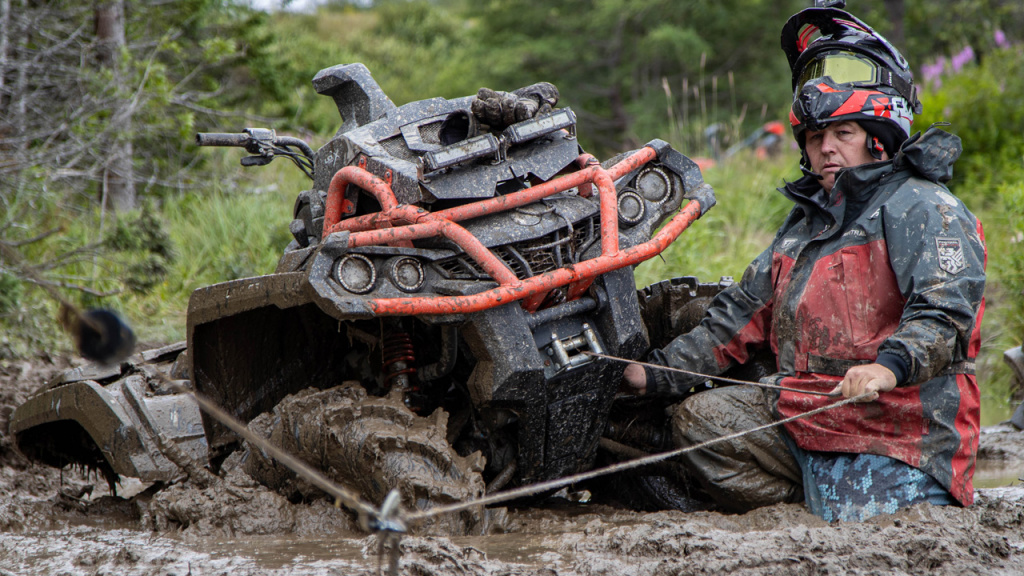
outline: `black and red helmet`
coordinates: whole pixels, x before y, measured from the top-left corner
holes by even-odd
[[[851,120],[856,121],[869,133],[868,147],[877,159],[883,149],[892,156],[901,143],[909,137],[914,113],[920,113],[921,107],[909,66],[901,54],[883,37],[851,14],[835,8],[808,8],[791,17],[782,30],[782,46],[791,66],[794,97],[789,119],[799,146],[804,147],[806,130],[820,130],[831,123]]]

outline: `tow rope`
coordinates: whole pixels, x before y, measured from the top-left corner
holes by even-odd
[[[749,385],[769,389],[779,390],[811,395],[815,395],[829,397],[836,397],[841,396],[841,392],[818,392],[760,382],[747,381],[718,376],[714,376],[688,370],[638,361],[606,355],[589,351],[582,351],[583,354],[591,356],[619,362],[635,364],[654,369],[671,372],[681,373],[694,376],[703,377],[710,380],[714,380],[736,384]]]
[[[621,462],[582,473],[501,492],[469,501],[409,513],[402,508],[398,490],[392,489],[379,509],[363,500],[359,495],[335,483],[302,461],[249,430],[245,425],[224,411],[211,400],[196,392],[173,382],[160,372],[154,371],[158,378],[180,393],[192,395],[203,411],[279,461],[283,465],[335,498],[335,505],[343,504],[358,514],[360,527],[378,537],[378,572],[382,569],[384,555],[388,556],[388,575],[398,576],[401,550],[400,543],[401,537],[418,524],[433,517],[500,503],[534,495],[584,481],[656,463],[719,443],[739,438],[846,405],[869,399],[875,392],[868,392],[754,428],[719,437],[694,445]],[[723,378],[650,364],[638,363],[658,369],[678,371],[733,383],[788,390],[814,394],[810,392],[761,383]],[[634,362],[631,360],[587,352],[593,356],[621,362]],[[829,393],[821,396],[837,396],[839,393]]]
[[[383,556],[388,555],[388,574],[398,576],[400,560],[400,539],[414,526],[433,517],[522,498],[603,476],[656,463],[721,442],[734,439],[870,398],[875,392],[869,392],[747,430],[730,434],[687,447],[633,459],[578,474],[497,493],[474,500],[410,513],[402,509],[400,493],[393,488],[379,508],[363,500],[360,495],[336,483],[303,461],[249,430],[247,426],[222,409],[213,401],[203,395],[172,380],[158,369],[145,372],[178,393],[191,395],[202,411],[277,460],[281,464],[334,498],[336,506],[344,505],[356,513],[361,529],[378,537],[378,573],[383,569]],[[0,242],[0,255],[59,304],[62,324],[73,336],[81,354],[84,339],[82,330],[91,328],[90,338],[115,338],[122,335],[110,333],[110,327],[96,323],[95,319],[64,298],[25,264],[16,249]],[[583,353],[613,361],[638,364],[655,369],[685,373],[721,381],[830,397],[838,396],[839,392],[827,393],[813,392],[758,382],[745,381],[714,376],[589,352]],[[191,477],[197,471],[184,456],[171,460]],[[112,356],[100,359],[100,363],[114,363],[122,358]],[[129,344],[134,345],[134,337],[127,325],[123,325],[131,339]],[[126,347],[122,346],[114,354],[122,353]]]

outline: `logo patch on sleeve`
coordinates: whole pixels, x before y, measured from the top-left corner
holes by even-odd
[[[936,242],[939,261],[939,267],[950,274],[957,274],[967,268],[967,266],[960,239],[953,238],[936,238]]]

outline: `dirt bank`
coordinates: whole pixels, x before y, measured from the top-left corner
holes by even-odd
[[[828,525],[798,505],[773,506],[739,516],[707,512],[638,513],[596,504],[575,504],[554,498],[536,508],[512,510],[500,533],[470,537],[405,537],[401,543],[401,573],[420,575],[505,575],[690,574],[1024,574],[1024,488],[980,488],[975,505],[968,509],[924,505],[862,523]],[[15,574],[229,574],[236,576],[263,574],[374,574],[377,569],[377,540],[357,532],[351,516],[321,500],[295,504],[251,481],[237,470],[215,486],[203,488],[180,484],[158,491],[126,480],[119,488],[120,497],[111,496],[102,480],[77,471],[60,471],[28,462],[15,451],[6,432],[9,413],[32,390],[70,364],[66,359],[0,364],[0,542],[0,575]],[[1024,469],[1024,434],[1012,428],[993,427],[982,436],[980,474],[992,484],[1008,483]]]

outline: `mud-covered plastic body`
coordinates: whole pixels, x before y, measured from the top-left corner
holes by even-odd
[[[183,461],[204,462],[208,459],[207,443],[198,405],[186,394],[173,393],[164,383],[175,376],[175,361],[186,345],[182,342],[138,354],[117,366],[107,368],[86,366],[67,371],[17,407],[10,420],[10,429],[20,449],[28,456],[54,466],[76,465],[98,469],[111,484],[120,476],[139,478],[144,481],[169,481],[184,474],[179,466]],[[164,372],[163,378],[154,375],[154,371]]]
[[[345,121],[337,135],[316,152],[312,188],[298,195],[289,229],[294,237],[272,274],[222,283],[195,290],[188,306],[186,362],[192,385],[244,422],[270,411],[287,396],[311,387],[325,390],[345,382],[358,384],[373,398],[400,390],[410,411],[423,415],[446,411],[446,439],[461,457],[482,453],[488,490],[555,478],[593,467],[624,365],[594,359],[587,351],[638,359],[651,346],[633,282],[633,265],[656,255],[715,203],[713,193],[692,161],[659,140],[603,165],[579,149],[575,115],[567,108],[510,126],[499,133],[478,129],[471,120],[471,98],[423,100],[399,107],[390,102],[361,64],[323,69],[313,81],[317,91],[334,99]],[[203,416],[211,460],[237,447],[237,438],[224,427]]]

